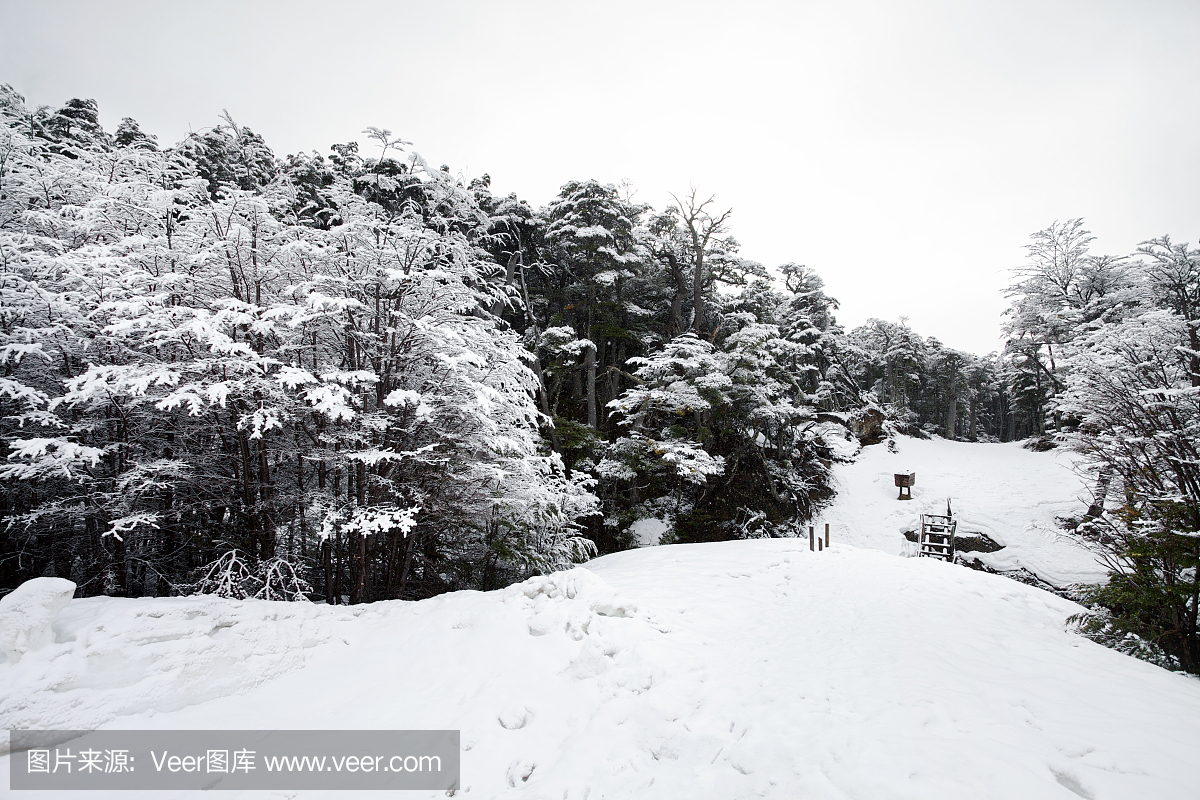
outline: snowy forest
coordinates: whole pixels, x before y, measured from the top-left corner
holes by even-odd
[[[1,465],[0,594],[39,575],[70,578],[80,595],[161,596],[202,592],[228,596],[357,603],[498,586],[638,544],[638,520],[666,520],[662,543],[796,536],[834,493],[830,469],[850,440],[884,446],[895,434],[1074,448],[1085,460],[1095,497],[1068,526],[1106,553],[1113,580],[1092,590],[1095,636],[1144,636],[1192,671],[1200,671],[1200,452],[1200,252],[1161,236],[1125,256],[1094,254],[1083,220],[1056,222],[1032,235],[1024,264],[1014,265],[1004,351],[975,356],[912,330],[902,318],[844,330],[817,270],[797,263],[765,266],[740,256],[729,210],[697,188],[683,188],[661,209],[635,201],[629,188],[570,179],[546,207],[491,193],[488,176],[464,181],[448,166],[433,167],[389,130],[367,128],[362,140],[280,158],[254,131],[230,117],[165,147],[129,119],[107,133],[92,100],[33,110],[8,86],[0,89],[0,427],[7,456]]]

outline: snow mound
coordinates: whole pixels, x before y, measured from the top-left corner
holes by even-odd
[[[76,586],[73,582],[59,578],[42,577],[27,581],[0,599],[0,657],[10,662],[17,662],[24,653],[38,649],[53,642],[54,634],[52,627],[59,614],[72,599]]]
[[[304,664],[306,650],[330,639],[338,622],[355,617],[351,611],[314,605],[231,600],[210,596],[152,599],[89,598],[71,602],[54,623],[57,638],[8,667],[1,681],[21,691],[0,691],[0,718],[6,728],[92,729],[121,716],[152,711],[169,711],[218,697],[243,692]],[[7,601],[36,580],[30,581],[6,597]]]

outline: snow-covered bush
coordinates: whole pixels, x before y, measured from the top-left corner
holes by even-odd
[[[210,594],[233,599],[254,599],[288,601],[307,601],[313,587],[302,577],[302,569],[284,557],[276,557],[253,564],[245,554],[235,549],[224,553],[220,558],[200,570],[200,578],[194,585],[194,594]]]

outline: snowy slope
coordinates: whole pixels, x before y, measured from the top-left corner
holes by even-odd
[[[1107,574],[1093,554],[1077,541],[1064,535],[1055,523],[1055,516],[1080,515],[1087,506],[1085,484],[1073,470],[1073,455],[1060,449],[1041,453],[1025,450],[1018,443],[984,444],[897,437],[898,452],[892,454],[883,443],[862,449],[854,463],[835,465],[837,496],[832,507],[818,514],[819,523],[831,523],[833,539],[894,554],[906,553],[906,541],[901,531],[918,529],[920,513],[945,514],[947,498],[951,498],[960,534],[983,533],[1005,548],[993,553],[971,553],[990,567],[1003,571],[1025,568],[1053,586],[1102,582]],[[917,477],[911,501],[898,501],[893,474],[914,471]]]
[[[34,723],[132,728],[461,728],[464,797],[592,798],[1128,798],[1194,798],[1193,757],[1200,744],[1200,683],[1118,654],[1064,630],[1064,619],[1079,608],[1056,596],[1007,579],[925,559],[905,559],[842,544],[817,554],[795,539],[648,548],[601,558],[584,567],[489,593],[463,592],[419,602],[393,602],[346,608],[200,599],[73,601],[59,620],[57,641],[0,667],[0,727]]]

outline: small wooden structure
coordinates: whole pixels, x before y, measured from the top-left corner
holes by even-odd
[[[898,473],[894,475],[895,486],[899,487],[899,500],[912,500],[911,487],[915,485],[915,472],[910,473]]]
[[[955,534],[957,523],[950,515],[921,514],[921,530],[919,540],[919,556],[925,556],[939,558],[953,563],[955,555]]]
[[[814,550],[819,552],[830,547],[830,524],[825,522],[825,528],[823,541],[821,537],[816,535],[814,526],[809,525],[809,536],[810,550]]]

